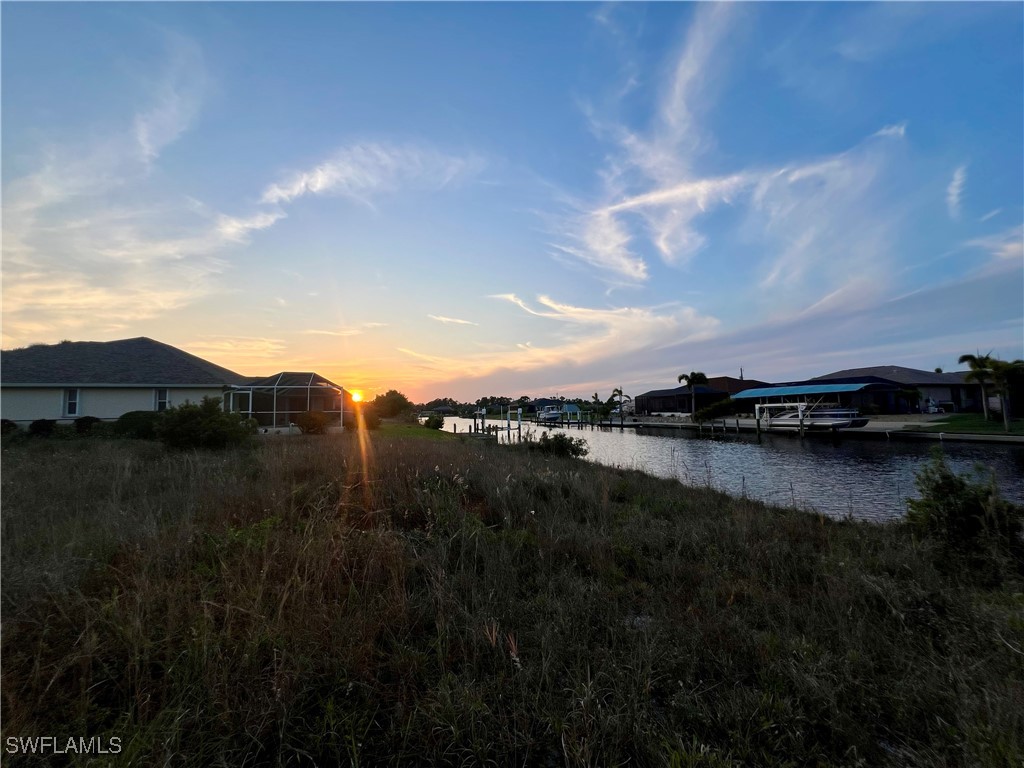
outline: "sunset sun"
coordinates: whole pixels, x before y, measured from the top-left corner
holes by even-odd
[[[361,402],[363,399],[363,394],[359,391],[353,391],[351,395],[353,402]]]

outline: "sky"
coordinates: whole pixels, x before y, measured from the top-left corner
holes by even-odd
[[[992,351],[1005,359],[1024,358],[1024,5],[1017,3],[527,3],[4,3],[2,7],[2,347],[70,340],[101,341],[148,335],[249,376],[309,369],[370,397],[394,387],[420,403],[440,396],[469,401],[488,395],[585,397],[672,387],[683,372],[789,382],[852,367],[889,365],[956,370],[960,354]]]

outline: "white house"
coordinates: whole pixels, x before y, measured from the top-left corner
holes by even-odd
[[[114,420],[128,411],[161,411],[188,401],[199,402],[205,397],[223,399],[226,408],[247,414],[270,426],[286,426],[298,411],[320,410],[337,415],[340,424],[344,389],[313,372],[283,373],[268,377],[246,377],[167,344],[143,337],[107,342],[64,342],[0,352],[0,417],[24,425],[41,418],[68,422],[85,415]]]

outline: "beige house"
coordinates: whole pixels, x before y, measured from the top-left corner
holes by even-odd
[[[25,426],[40,418],[68,422],[87,415],[110,421],[130,411],[162,411],[189,401],[197,403],[207,396],[222,400],[225,409],[253,418],[263,427],[288,427],[299,413],[316,409],[336,418],[338,426],[344,425],[343,410],[352,412],[351,393],[314,372],[284,372],[265,377],[246,377],[169,345],[144,337],[106,342],[64,342],[0,352],[0,417]]]
[[[114,419],[129,411],[161,411],[186,401],[197,402],[208,396],[221,399],[229,386],[248,384],[251,379],[166,344],[144,337],[108,342],[63,342],[52,345],[36,345],[0,353],[0,417],[25,425],[37,419],[71,421],[82,416]]]

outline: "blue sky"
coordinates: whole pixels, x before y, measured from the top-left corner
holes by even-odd
[[[680,371],[789,381],[850,367],[889,364],[954,370],[959,354],[991,351],[1005,358],[1024,357],[1024,10],[1020,3],[729,4],[52,4],[2,4],[3,346],[149,335],[249,375],[310,368],[370,395],[396,386],[414,399],[508,394],[584,396],[622,386],[628,394],[674,385]]]

